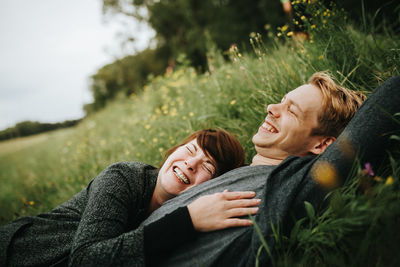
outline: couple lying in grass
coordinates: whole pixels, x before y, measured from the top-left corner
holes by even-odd
[[[377,163],[382,157],[391,133],[398,127],[390,115],[400,112],[400,77],[392,78],[375,90],[360,108],[366,96],[338,86],[327,73],[319,72],[313,75],[307,83],[287,93],[280,103],[269,105],[266,111],[267,115],[252,140],[257,152],[249,166],[244,166],[244,154],[240,143],[230,134],[222,130],[203,130],[193,133],[179,145],[169,150],[163,163],[159,169],[144,163],[134,162],[122,162],[111,165],[90,182],[88,187],[50,212],[30,217],[22,217],[0,228],[0,265],[75,266],[95,265],[102,266],[144,266],[148,265],[173,266],[254,266],[257,261],[264,266],[270,262],[266,250],[259,251],[261,239],[248,215],[252,215],[269,247],[274,247],[273,227],[279,225],[285,234],[290,231],[295,221],[305,216],[304,200],[320,208],[329,189],[326,185],[339,184],[346,179],[356,158],[362,162]],[[324,167],[334,171],[329,184],[324,181]]]

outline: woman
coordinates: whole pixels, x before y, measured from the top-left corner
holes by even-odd
[[[230,218],[244,215],[243,211],[253,214],[257,212],[258,200],[251,199],[255,193],[247,192],[226,192],[200,198],[187,207],[181,208],[165,217],[161,222],[144,227],[137,227],[147,216],[164,202],[183,191],[208,180],[229,170],[243,165],[244,154],[239,142],[230,134],[222,130],[202,130],[191,135],[181,144],[169,150],[165,161],[159,170],[147,164],[135,162],[124,162],[111,165],[90,182],[88,187],[50,212],[33,217],[24,217],[0,228],[0,265],[60,266],[71,265],[145,265],[145,254],[149,260],[152,256],[152,251],[157,245],[158,234],[168,233],[171,225],[181,224],[180,234],[169,238],[174,242],[194,237],[196,231],[209,231],[233,226],[250,225],[251,221],[242,219],[230,220]],[[230,209],[214,210],[209,205],[210,199],[212,203],[230,202]],[[230,200],[244,198],[240,203]],[[157,251],[164,250],[157,247]]]

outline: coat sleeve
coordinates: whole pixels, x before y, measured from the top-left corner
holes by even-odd
[[[130,215],[135,214],[139,206],[138,203],[143,194],[143,184],[138,183],[137,186],[131,186],[126,177],[131,171],[127,165],[122,163],[116,163],[107,168],[94,179],[89,186],[87,191],[88,197],[87,203],[73,241],[69,262],[69,266],[123,266],[127,265],[132,266],[144,266],[144,228],[140,227],[131,231],[126,232],[129,222]],[[144,174],[139,171],[133,173],[139,176]],[[134,177],[139,179],[142,177]]]

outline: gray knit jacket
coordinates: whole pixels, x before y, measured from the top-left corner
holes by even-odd
[[[80,266],[145,266],[143,227],[138,227],[139,223],[147,217],[148,206],[155,187],[158,170],[149,165],[136,162],[122,162],[111,165],[102,172],[82,191],[50,212],[30,217],[22,217],[10,223],[0,227],[0,266],[67,266],[69,257],[69,265]]]

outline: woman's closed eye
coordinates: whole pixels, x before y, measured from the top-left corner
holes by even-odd
[[[214,166],[210,163],[208,162],[204,162],[203,164],[203,168],[212,175],[214,175]]]
[[[190,145],[187,145],[185,146],[189,153],[192,154],[193,154],[193,149],[188,146]]]

